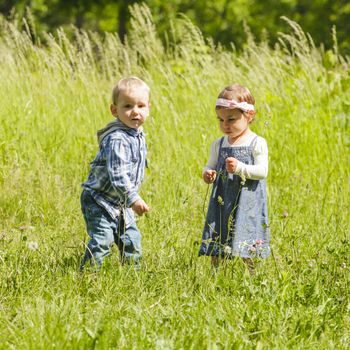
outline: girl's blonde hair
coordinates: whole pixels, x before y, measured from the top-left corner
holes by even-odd
[[[228,99],[229,100],[233,100],[237,102],[246,102],[253,105],[255,104],[255,100],[253,96],[249,90],[245,87],[241,85],[237,84],[233,84],[226,87],[222,90],[218,96],[218,98]],[[224,107],[217,106],[216,109],[219,109]]]
[[[125,91],[139,89],[144,89],[150,96],[150,89],[148,85],[142,80],[139,78],[135,76],[131,76],[129,77],[123,78],[120,80],[118,82],[115,86],[112,91],[112,100],[113,104],[117,104],[119,95],[121,91]]]

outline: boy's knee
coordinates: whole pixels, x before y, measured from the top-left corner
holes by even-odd
[[[131,256],[140,257],[141,257],[141,235],[136,226],[130,226],[120,237],[121,243],[122,243],[120,247],[122,255],[133,257]]]
[[[127,234],[125,234],[121,236],[121,239],[124,251],[128,253],[140,253],[141,248],[141,244],[140,235],[139,237],[131,236]]]

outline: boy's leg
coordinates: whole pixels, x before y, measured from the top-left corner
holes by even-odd
[[[105,256],[109,254],[111,244],[114,242],[114,237],[113,233],[116,228],[117,222],[113,221],[105,209],[98,205],[90,195],[83,192],[82,197],[82,209],[88,233],[91,239],[88,244],[83,258],[81,264],[80,269],[83,270],[85,265],[88,260],[92,259],[92,264],[95,264],[100,267]]]
[[[139,231],[135,222],[128,227],[127,228],[123,227],[123,222],[121,219],[121,224],[118,230],[118,237],[116,238],[116,242],[120,251],[121,255],[122,262],[133,263],[136,267],[140,267],[140,260],[142,255],[141,240],[141,234]]]

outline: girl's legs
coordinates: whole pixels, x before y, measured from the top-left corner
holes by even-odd
[[[218,270],[219,266],[219,257],[217,256],[211,256],[211,266],[213,270],[214,271],[216,272]]]
[[[248,270],[251,275],[254,275],[255,272],[254,267],[254,263],[253,259],[249,258],[242,258]],[[215,272],[218,270],[220,262],[220,257],[218,256],[211,256],[211,266],[214,272]]]
[[[255,271],[254,270],[254,263],[252,259],[250,258],[243,258],[243,261],[248,269],[249,273],[252,275],[253,275]]]

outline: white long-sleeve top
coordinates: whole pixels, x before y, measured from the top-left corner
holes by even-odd
[[[222,147],[236,147],[249,146],[256,136],[256,139],[253,144],[253,151],[254,165],[248,165],[238,161],[236,169],[234,173],[244,179],[249,179],[258,180],[266,178],[268,173],[268,149],[266,140],[262,137],[256,135],[254,132],[250,131],[236,144],[230,144],[228,140],[228,136],[224,136]],[[221,138],[219,138],[212,143],[210,151],[210,156],[208,161],[206,165],[203,170],[203,174],[207,170],[211,169],[215,170],[218,162],[219,150]]]

